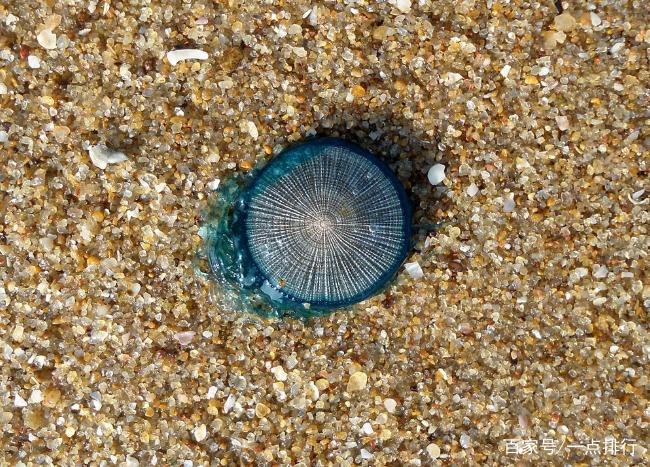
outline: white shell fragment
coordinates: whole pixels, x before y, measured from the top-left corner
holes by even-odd
[[[445,165],[439,163],[432,166],[428,171],[427,176],[429,181],[432,185],[436,185],[442,182],[445,178]]]
[[[124,153],[113,150],[102,144],[89,146],[88,152],[91,160],[94,165],[102,170],[106,169],[107,165],[121,162],[128,159]]]
[[[630,202],[636,205],[646,204],[650,203],[650,198],[641,199],[641,198],[644,194],[646,190],[642,189],[638,191],[633,193],[628,193],[628,198]]]
[[[417,261],[409,263],[405,263],[405,269],[411,278],[415,279],[419,279],[424,277],[424,275],[423,271],[421,267]]]
[[[167,51],[167,58],[170,64],[174,66],[179,62],[185,60],[191,60],[195,59],[200,60],[206,60],[209,56],[207,52],[197,49],[176,49],[178,50]]]
[[[511,69],[511,65],[506,64],[501,70],[500,73],[503,78],[507,78]]]

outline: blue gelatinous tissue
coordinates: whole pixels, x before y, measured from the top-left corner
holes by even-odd
[[[207,218],[203,253],[210,265],[210,276],[220,284],[220,301],[231,308],[271,316],[312,317],[357,303],[382,290],[395,275],[410,250],[412,214],[410,205],[403,186],[387,166],[374,156],[358,146],[340,139],[324,138],[303,143],[285,150],[262,168],[243,176],[234,177],[223,184]]]

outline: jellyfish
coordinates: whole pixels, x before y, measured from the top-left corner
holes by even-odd
[[[246,177],[239,177],[224,183],[218,194],[219,199],[207,217],[207,236],[203,250],[210,268],[209,278],[216,280],[228,293],[222,295],[221,300],[234,300],[235,308],[269,316],[289,316],[307,318],[352,306],[380,292],[394,277],[410,251],[412,220],[412,209],[403,185],[386,165],[374,155],[357,145],[338,138],[319,138],[288,148]]]

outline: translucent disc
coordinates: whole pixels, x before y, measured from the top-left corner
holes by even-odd
[[[304,144],[283,153],[261,172],[250,191],[245,225],[248,248],[254,262],[273,287],[293,301],[328,306],[341,306],[362,300],[381,288],[400,266],[408,251],[410,236],[410,211],[403,187],[387,167],[372,155],[358,147],[340,140],[326,139]]]

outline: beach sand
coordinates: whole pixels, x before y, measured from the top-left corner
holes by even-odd
[[[650,338],[648,334],[649,278],[650,6],[644,1],[571,1],[562,16],[552,1],[206,1],[3,1],[0,5],[0,446],[2,465],[515,465],[624,465],[648,463]],[[389,163],[414,200],[416,225],[441,223],[436,231],[418,228],[409,262],[419,262],[424,277],[412,278],[404,269],[386,292],[359,305],[310,322],[265,320],[237,312],[211,299],[211,283],[195,271],[202,217],[220,179],[249,170],[290,144],[315,135],[341,136],[361,144]],[[431,186],[426,173],[436,163],[445,165],[445,180]],[[179,62],[177,49],[198,49]]]

